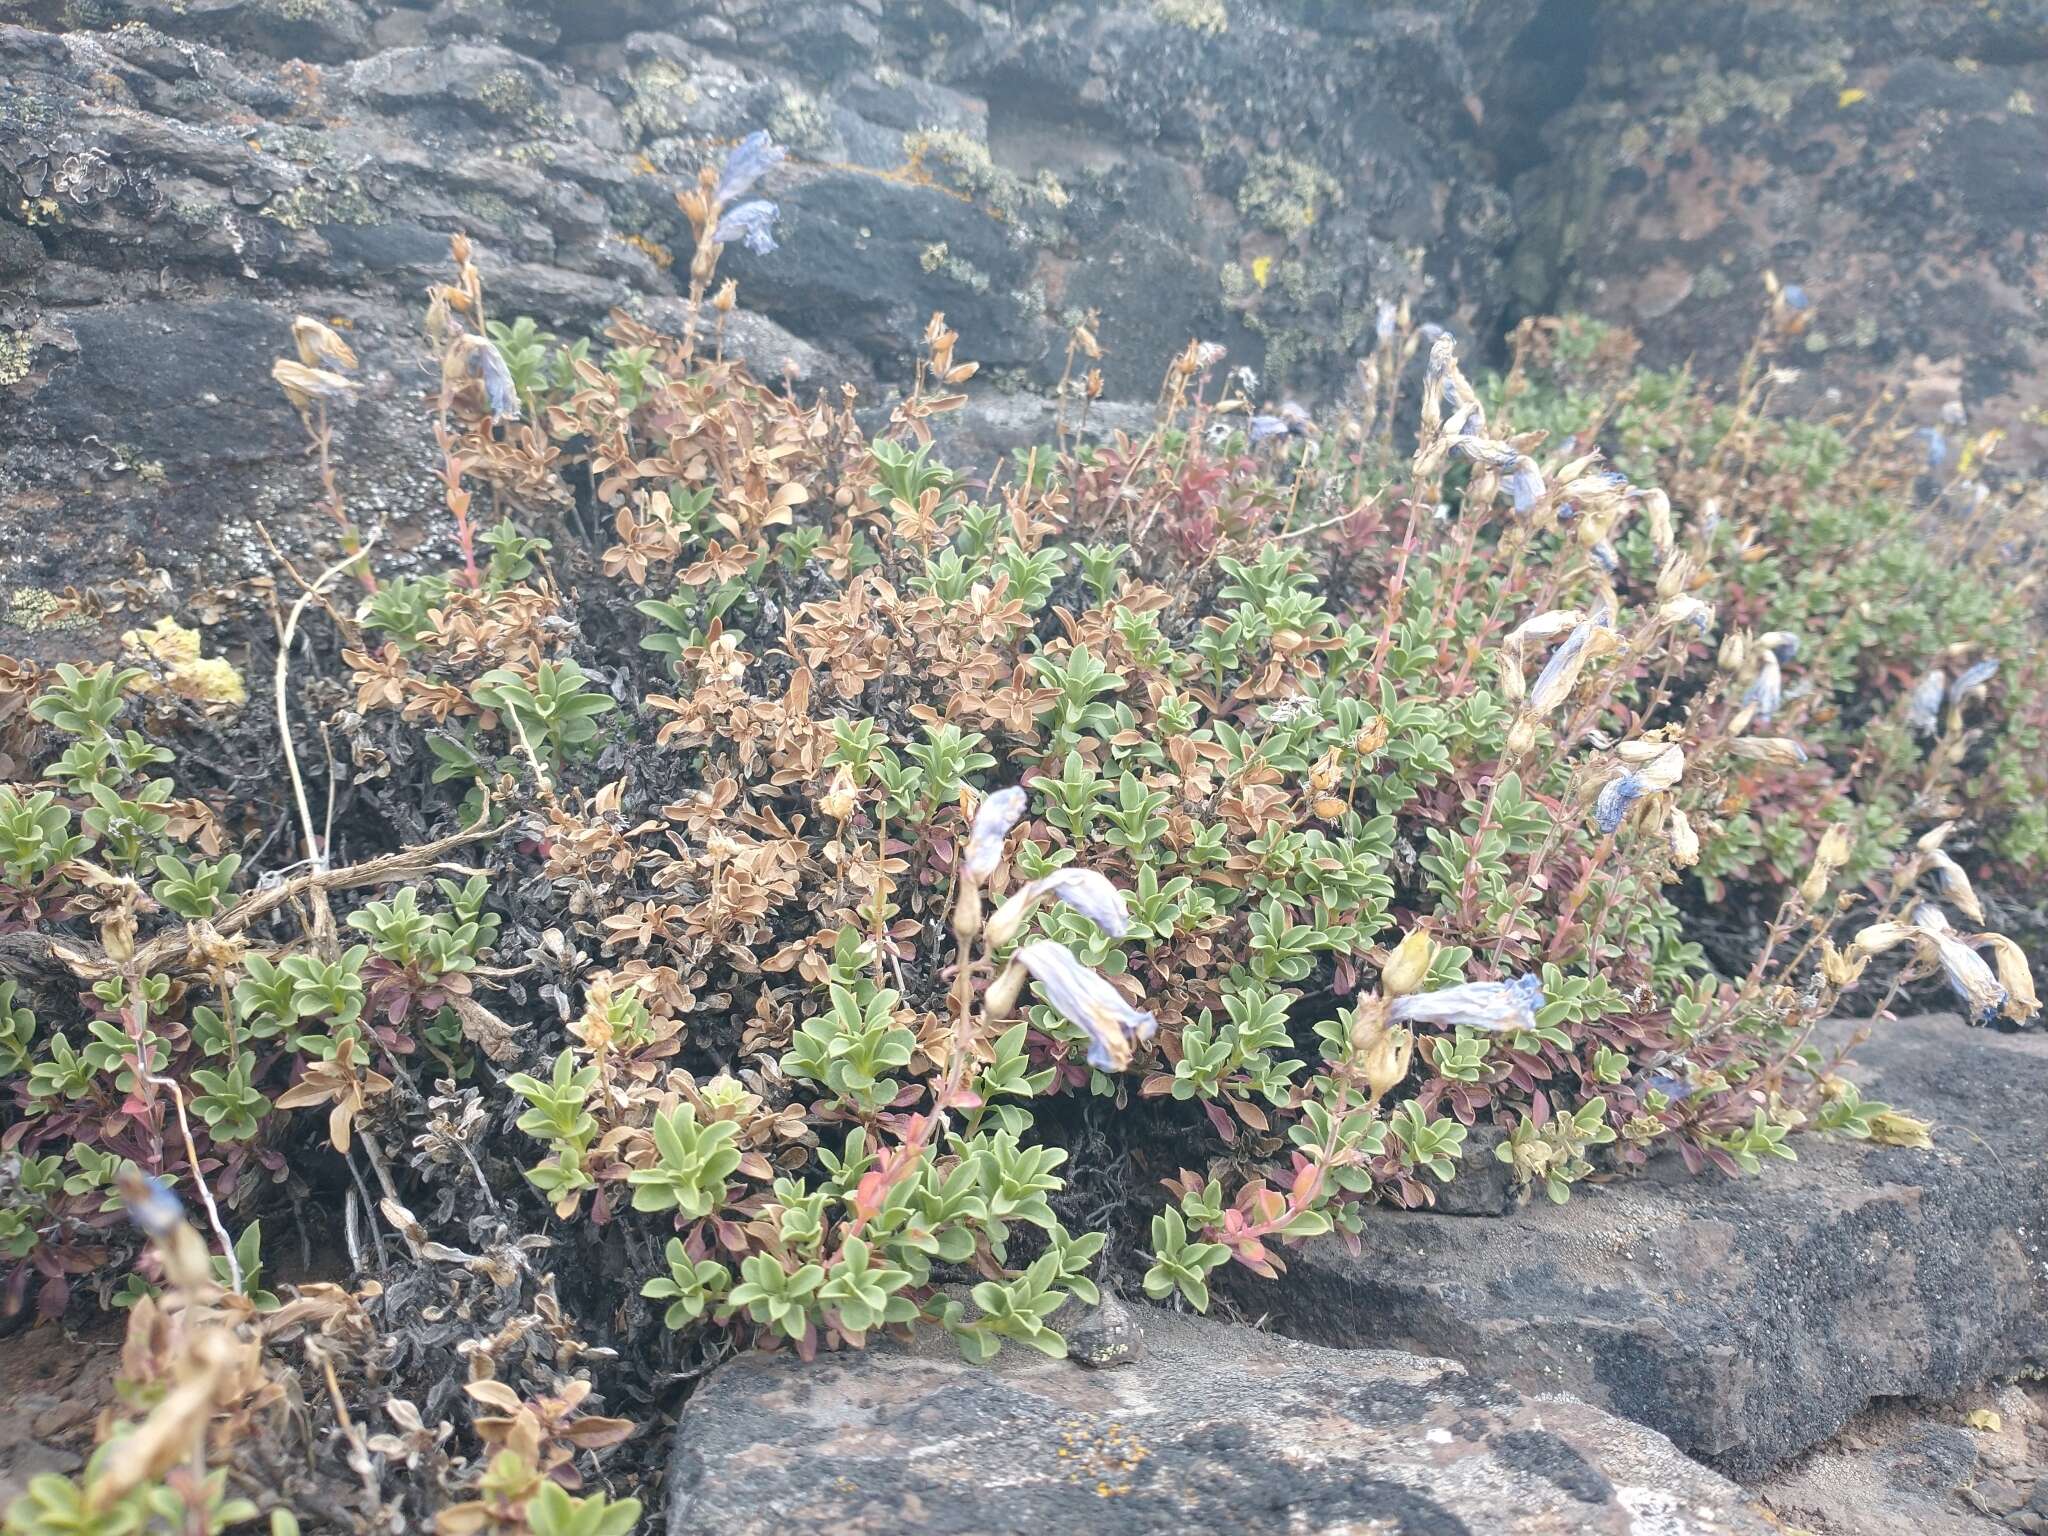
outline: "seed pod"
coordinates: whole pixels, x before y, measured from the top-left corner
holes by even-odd
[[[1700,840],[1684,810],[1673,809],[1669,826],[1669,833],[1674,865],[1682,868],[1696,865],[1701,853]]]
[[[1738,758],[1763,762],[1771,766],[1786,767],[1803,765],[1809,760],[1807,752],[1799,743],[1788,738],[1740,738],[1729,743],[1730,754]]]
[[[1408,934],[1392,952],[1381,974],[1381,992],[1388,997],[1398,997],[1418,991],[1426,981],[1435,950],[1434,942],[1423,932],[1418,930]]]

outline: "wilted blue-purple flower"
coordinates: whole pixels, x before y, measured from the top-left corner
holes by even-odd
[[[1532,973],[1507,982],[1466,983],[1433,992],[1407,995],[1394,999],[1390,1011],[1393,1020],[1404,1023],[1427,1022],[1498,1032],[1533,1029],[1536,1025],[1536,1013],[1547,1002],[1540,979]]]
[[[1605,612],[1578,624],[1552,653],[1529,692],[1527,703],[1530,712],[1539,716],[1546,716],[1563,703],[1573,687],[1584,664],[1584,652],[1596,628],[1605,627]]]
[[[1130,921],[1123,893],[1101,874],[1092,869],[1064,868],[1027,884],[1003,903],[989,923],[987,934],[991,946],[1000,945],[1012,938],[1033,907],[1047,896],[1070,906],[1112,938],[1121,939],[1129,933]]]
[[[1533,459],[1523,456],[1517,460],[1511,473],[1506,477],[1504,484],[1512,498],[1516,515],[1526,515],[1547,492],[1543,477]]]
[[[1916,682],[1908,698],[1907,708],[1908,718],[1915,730],[1925,734],[1932,734],[1938,727],[1941,706],[1946,695],[1948,681],[1945,669],[1935,668],[1924,675]]]
[[[993,874],[1001,861],[1004,844],[1010,831],[1022,817],[1028,803],[1028,795],[1024,787],[1013,785],[989,795],[980,806],[971,827],[963,862],[967,875],[977,881],[983,881]]]
[[[1630,807],[1642,796],[1645,787],[1641,776],[1633,772],[1627,772],[1608,782],[1599,792],[1594,807],[1595,824],[1601,833],[1610,835],[1617,832]]]
[[[1618,574],[1621,563],[1619,552],[1611,542],[1603,539],[1598,541],[1587,550],[1590,558],[1608,574]]]
[[[1277,415],[1265,414],[1254,414],[1249,421],[1247,434],[1251,443],[1255,445],[1288,434],[1288,424]]]
[[[2009,993],[1980,955],[1956,934],[1943,913],[1937,908],[1923,904],[1912,913],[1913,925],[1929,935],[1936,948],[1941,967],[1952,989],[1965,1007],[1971,1022],[1981,1024],[1989,1021],[2008,1001]]]
[[[1930,471],[1938,471],[1946,464],[1949,454],[1949,445],[1946,437],[1938,427],[1930,426],[1920,429],[1915,435],[1924,443],[1926,467]]]
[[[1810,307],[1810,298],[1803,286],[1795,283],[1786,285],[1781,291],[1781,296],[1787,308],[1796,312],[1802,312]]]
[[[1947,696],[1951,704],[1959,703],[1971,693],[1981,688],[1995,676],[1999,668],[1999,662],[1995,659],[1985,659],[1973,664],[1958,675]]]
[[[1018,948],[1014,958],[1031,976],[1044,1000],[1060,1015],[1084,1031],[1090,1042],[1087,1058],[1091,1065],[1105,1072],[1122,1071],[1129,1063],[1133,1043],[1151,1039],[1157,1030],[1155,1015],[1132,1006],[1106,979],[1084,965],[1063,945],[1052,941],[1038,941]]]
[[[143,1175],[141,1194],[123,1198],[127,1213],[131,1221],[149,1237],[160,1240],[167,1238],[184,1220],[183,1206],[166,1181],[155,1175]]]
[[[468,359],[470,367],[481,379],[492,415],[508,420],[519,420],[521,413],[516,387],[503,355],[494,344],[483,338],[471,337]]]
[[[1755,719],[1762,724],[1770,722],[1782,702],[1782,675],[1776,654],[1768,650],[1763,653],[1757,676],[1743,697],[1742,704],[1754,707]]]
[[[786,150],[773,142],[771,135],[765,130],[756,130],[745,137],[728,155],[714,194],[716,204],[722,208],[747,192],[769,170],[786,159]]]
[[[780,211],[775,203],[760,198],[737,205],[723,215],[713,233],[713,240],[721,245],[739,241],[756,254],[766,255],[779,248],[772,234]]]

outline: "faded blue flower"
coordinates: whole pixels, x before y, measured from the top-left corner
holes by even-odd
[[[728,155],[714,194],[716,205],[722,208],[747,192],[767,172],[786,158],[786,150],[773,142],[771,135],[765,130],[755,130],[744,138]]]
[[[1629,771],[1608,782],[1600,791],[1595,801],[1594,812],[1595,824],[1601,833],[1611,835],[1617,832],[1628,811],[1644,792],[1644,785],[1640,775]]]
[[[1537,1011],[1547,1002],[1541,982],[1535,975],[1525,975],[1506,982],[1484,982],[1466,983],[1429,993],[1412,994],[1396,998],[1391,1005],[1391,1018],[1402,1023],[1424,1022],[1493,1031],[1534,1029]]]
[[[1289,429],[1287,422],[1277,415],[1257,414],[1251,417],[1248,426],[1248,435],[1250,442],[1256,445],[1287,434]]]
[[[184,1210],[180,1200],[165,1180],[155,1175],[144,1175],[143,1194],[124,1201],[129,1219],[149,1237],[160,1240],[168,1237],[184,1221]]]
[[[1985,659],[1973,664],[1958,675],[1948,694],[1950,704],[1959,703],[1971,693],[1981,688],[1995,676],[1999,668],[1999,662],[1995,659]]]
[[[1940,909],[1924,904],[1913,911],[1913,924],[1932,937],[1944,975],[1973,1023],[1987,1023],[2006,1003],[2010,995],[1978,952],[1959,938]]]
[[[1621,565],[1619,552],[1610,541],[1600,540],[1587,550],[1591,559],[1610,575],[1619,573]]]
[[[516,388],[503,355],[493,343],[485,339],[472,337],[469,353],[469,366],[481,379],[492,415],[508,420],[520,420],[521,412]]]
[[[986,880],[1000,864],[1005,841],[1010,831],[1022,817],[1028,803],[1028,795],[1023,787],[1013,785],[991,794],[983,801],[972,824],[964,858],[965,872],[976,881]]]
[[[1582,655],[1596,628],[1605,626],[1604,614],[1579,623],[1553,651],[1529,692],[1528,708],[1534,715],[1546,715],[1563,703],[1577,679],[1584,662]]]
[[[1546,485],[1538,467],[1532,459],[1524,456],[1517,460],[1512,472],[1507,476],[1504,483],[1513,500],[1513,507],[1516,515],[1526,515],[1546,493]]]
[[[1811,301],[1804,287],[1796,283],[1786,285],[1781,291],[1781,296],[1787,308],[1796,312],[1802,312],[1810,307]]]
[[[1756,677],[1743,697],[1742,704],[1754,707],[1756,722],[1769,723],[1782,703],[1783,691],[1781,670],[1775,652],[1765,651]]]
[[[1384,342],[1392,339],[1396,327],[1398,308],[1393,302],[1383,299],[1378,302],[1376,312],[1376,336],[1379,341]]]
[[[1084,1031],[1090,1042],[1087,1058],[1091,1065],[1105,1072],[1118,1072],[1128,1066],[1134,1042],[1152,1039],[1157,1027],[1154,1014],[1133,1007],[1107,980],[1081,963],[1064,945],[1051,941],[1039,941],[1020,947],[1013,957],[1032,977],[1042,997],[1060,1015]]]
[[[1665,1070],[1653,1070],[1642,1074],[1641,1085],[1648,1090],[1654,1090],[1674,1102],[1682,1102],[1695,1094],[1697,1087]]]
[[[1124,894],[1098,871],[1082,868],[1068,868],[1059,870],[1027,885],[1010,900],[1029,903],[1043,896],[1049,896],[1071,907],[1092,922],[1111,938],[1120,939],[1129,934],[1130,922]]]
[[[1931,734],[1937,731],[1941,707],[1947,691],[1948,678],[1944,669],[1934,668],[1917,681],[1908,697],[1907,710],[1908,718],[1915,730],[1924,734]]]
[[[1939,471],[1947,462],[1949,455],[1949,445],[1945,435],[1938,427],[1930,426],[1918,430],[1915,435],[1924,443],[1926,468],[1930,471]]]
[[[772,234],[779,215],[778,205],[766,200],[756,199],[740,204],[724,214],[713,232],[713,240],[721,245],[740,241],[753,253],[765,255],[779,248]]]

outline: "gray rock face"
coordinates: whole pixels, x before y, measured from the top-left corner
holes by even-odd
[[[635,0],[18,0],[0,16],[0,530],[31,532],[59,494],[79,543],[60,563],[70,582],[132,574],[178,549],[182,575],[203,581],[247,575],[263,558],[230,509],[251,509],[318,564],[325,527],[291,520],[313,491],[300,437],[267,372],[295,311],[346,315],[365,367],[395,381],[419,377],[422,288],[447,273],[450,236],[473,239],[496,317],[525,312],[558,331],[594,331],[615,306],[672,311],[684,287],[690,237],[674,196],[750,128],[767,127],[792,153],[763,189],[783,206],[780,252],[727,251],[746,311],[729,326],[734,349],[807,387],[901,381],[930,314],[943,310],[976,360],[993,443],[1049,413],[1002,408],[1058,378],[1069,324],[1097,309],[1108,401],[1151,399],[1166,361],[1194,335],[1223,340],[1283,393],[1341,385],[1378,299],[1408,297],[1433,316],[1485,334],[1497,328],[1507,205],[1471,152],[1469,102],[1502,63],[1510,26],[1539,0],[1461,0],[1420,15],[1313,16],[1279,0],[1086,6]],[[397,523],[388,551],[438,528],[431,452],[400,391],[343,427],[342,487]],[[26,536],[5,579],[43,582]]]
[[[906,1531],[983,1536],[1129,1536],[1223,1530],[1257,1536],[1328,1532],[1397,1532],[1407,1536],[1747,1536],[1771,1530],[1736,1487],[1679,1455],[1664,1438],[1567,1398],[1536,1400],[1470,1376],[1450,1362],[1376,1351],[1330,1352],[1236,1327],[1147,1310],[1143,1360],[1110,1372],[1007,1349],[991,1369],[966,1365],[943,1338],[910,1351],[889,1344],[805,1363],[784,1357],[741,1357],[720,1368],[691,1401],[679,1429],[668,1485],[668,1536],[782,1536]]]
[[[1363,1257],[1318,1242],[1293,1255],[1280,1282],[1247,1282],[1242,1297],[1284,1332],[1323,1343],[1405,1348],[1450,1356],[1528,1391],[1566,1391],[1668,1434],[1682,1449],[1740,1478],[1757,1475],[1826,1438],[1876,1398],[1939,1398],[2048,1365],[2048,1164],[2033,1128],[2048,1063],[2048,1039],[1969,1032],[1956,1019],[1926,1018],[1885,1025],[1856,1052],[1864,1093],[1935,1123],[1934,1152],[1799,1139],[1799,1161],[1755,1180],[1689,1179],[1677,1163],[1576,1196],[1565,1208],[1540,1202],[1492,1222],[1391,1211],[1369,1223]]]
[[[1905,384],[1908,426],[1933,426],[1950,403],[1967,406],[1975,428],[2002,425],[2013,434],[2001,453],[2035,464],[2048,452],[2048,425],[2033,408],[2048,349],[2040,302],[2048,266],[2048,5],[1929,5],[1920,0],[1752,0],[1739,6],[1620,2],[1599,4],[1583,39],[1588,90],[1543,130],[1545,161],[1514,183],[1520,232],[1514,275],[1522,299],[1535,308],[1581,307],[1636,329],[1655,363],[1696,362],[1710,378],[1730,375],[1758,325],[1764,270],[1804,286],[1813,301],[1812,323],[1784,360],[1805,374],[1791,400],[1809,404],[1832,386],[1857,405],[1883,384]]]

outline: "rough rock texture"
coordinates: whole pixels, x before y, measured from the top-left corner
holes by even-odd
[[[1380,300],[1402,298],[1482,336],[1499,330],[1509,214],[1473,130],[1481,100],[1538,0],[1467,0],[1411,10],[1204,0],[1092,5],[664,0],[4,0],[0,8],[0,516],[8,582],[40,587],[138,573],[175,551],[179,576],[225,580],[261,566],[256,522],[276,530],[309,499],[302,433],[267,375],[299,309],[344,321],[370,375],[364,404],[339,425],[343,481],[361,521],[432,527],[431,448],[419,416],[421,288],[445,272],[451,233],[476,240],[494,313],[587,332],[619,305],[674,324],[689,238],[673,195],[746,130],[765,126],[792,150],[764,189],[783,206],[780,252],[727,251],[743,300],[733,345],[763,372],[805,385],[896,383],[930,313],[944,310],[984,369],[976,391],[992,407],[966,445],[1001,452],[1051,414],[1003,392],[1045,388],[1061,373],[1068,325],[1098,308],[1108,392],[1096,425],[1140,423],[1169,355],[1196,335],[1218,337],[1288,391],[1339,385]]]
[[[1924,1152],[1803,1138],[1797,1164],[1776,1166],[1767,1180],[1690,1179],[1676,1163],[1577,1196],[1564,1208],[1541,1202],[1492,1222],[1388,1211],[1368,1226],[1368,1251],[1355,1260],[1336,1245],[1309,1245],[1279,1282],[1246,1287],[1243,1299],[1281,1331],[1323,1343],[1441,1353],[1529,1391],[1563,1390],[1668,1434],[1684,1450],[1740,1478],[1757,1475],[1826,1438],[1876,1398],[1948,1398],[1972,1386],[2048,1367],[2048,1161],[2035,1128],[2048,1039],[1971,1032],[1953,1018],[1927,1018],[1886,1025],[1856,1053],[1864,1093],[1934,1122],[1937,1150]]]
[[[1758,1496],[1787,1526],[1823,1536],[1997,1536],[2010,1531],[2048,1532],[2048,1423],[2042,1387],[2032,1383],[1973,1393],[1952,1404],[1887,1401],[1858,1416],[1839,1435],[1753,1486]]]
[[[1607,0],[1592,6],[1551,0],[1548,13],[1583,15],[1584,95],[1543,132],[1547,161],[1515,182],[1521,232],[1515,264],[1517,294],[1532,308],[1583,307],[1637,329],[1653,361],[1696,360],[1707,377],[1729,377],[1756,330],[1764,269],[1805,287],[1816,306],[1800,362],[1808,399],[1832,387],[1856,405],[1885,381],[1906,386],[1910,426],[1934,425],[1944,404],[1967,406],[1973,427],[2002,426],[2015,432],[2004,456],[2024,465],[2048,454],[2048,425],[2037,387],[2048,353],[2048,7],[2039,0],[1748,0],[1736,5]]]
[[[669,1536],[890,1532],[1118,1536],[1224,1530],[1256,1536],[1319,1532],[1399,1532],[1404,1536],[1707,1535],[1769,1531],[1739,1489],[1679,1455],[1664,1438],[1564,1397],[1538,1401],[1473,1377],[1449,1362],[1392,1353],[1327,1351],[1232,1326],[1148,1311],[1143,1361],[1114,1371],[1092,1371],[1011,1348],[989,1369],[965,1365],[944,1338],[912,1352],[887,1345],[804,1364],[782,1357],[741,1357],[722,1367],[690,1402],[678,1432],[669,1481]]]

